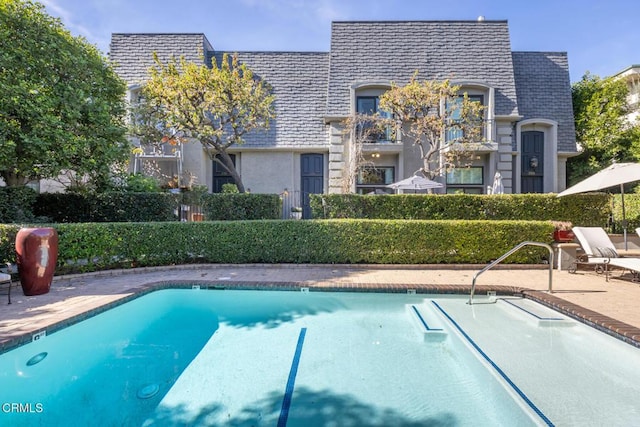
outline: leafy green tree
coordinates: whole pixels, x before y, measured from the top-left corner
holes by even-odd
[[[576,130],[576,138],[584,151],[578,156],[568,160],[569,185],[574,184],[607,166],[613,161],[632,161],[638,159],[639,152],[638,130],[627,121],[625,116],[628,112],[627,96],[628,90],[626,83],[620,79],[607,78],[603,79],[587,72],[580,81],[573,84],[572,89],[573,106]]]
[[[55,178],[63,171],[72,171],[76,178],[85,177],[104,183],[108,178],[111,166],[115,163],[125,162],[130,153],[124,122],[126,110],[124,101],[125,85],[108,64],[99,50],[81,38],[72,36],[59,21],[46,14],[42,5],[28,0],[0,0],[0,103],[0,176],[9,187],[23,185],[31,179]]]
[[[419,82],[415,74],[406,86],[394,85],[380,97],[380,109],[389,112],[398,123],[397,129],[415,145],[419,148],[423,164],[419,170],[425,177],[432,179],[453,168],[465,166],[473,151],[473,144],[482,143],[484,108],[481,104],[469,98],[465,92],[461,94],[459,86],[451,85],[449,81],[429,81]]]
[[[273,105],[274,97],[268,84],[257,78],[245,64],[241,64],[236,55],[230,58],[225,54],[220,64],[215,62],[210,66],[188,62],[182,58],[177,62],[174,58],[164,65],[154,54],[156,66],[150,70],[150,77],[141,92],[141,101],[133,110],[131,132],[140,138],[142,143],[166,142],[171,143],[184,142],[192,138],[200,142],[212,160],[218,162],[233,178],[240,192],[245,192],[244,185],[227,150],[231,146],[244,143],[244,136],[255,129],[266,129],[275,115]]]

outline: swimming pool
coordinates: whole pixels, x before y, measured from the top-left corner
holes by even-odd
[[[636,402],[640,386],[640,350],[527,300],[505,299],[496,303],[467,305],[465,296],[265,291],[229,291],[171,289],[156,291],[0,356],[0,425],[84,425],[263,425],[268,426],[385,425],[633,425],[640,417]]]

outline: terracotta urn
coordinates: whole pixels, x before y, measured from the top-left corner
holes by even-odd
[[[28,296],[39,295],[44,294],[49,292],[53,278],[57,261],[58,251],[58,236],[56,230],[52,228],[22,228],[17,232],[15,244],[17,263],[19,275],[24,294]]]

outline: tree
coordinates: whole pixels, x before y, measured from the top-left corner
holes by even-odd
[[[363,168],[370,166],[375,167],[374,162],[368,160],[364,157],[362,148],[364,143],[373,142],[391,126],[395,124],[391,119],[382,116],[378,113],[373,114],[353,113],[341,122],[344,128],[343,134],[350,139],[350,144],[347,145],[349,151],[346,157],[342,175],[342,193],[352,193],[356,183],[358,173],[363,171]]]
[[[483,105],[470,99],[466,93],[460,94],[460,87],[451,85],[449,81],[426,81],[419,83],[415,73],[409,83],[402,87],[395,84],[380,97],[379,105],[381,110],[388,111],[397,122],[397,129],[418,148],[424,165],[416,172],[420,172],[427,178],[432,179],[456,167],[464,166],[472,153],[472,143],[482,143],[483,121]]]
[[[627,98],[628,90],[625,80],[609,78],[602,79],[587,72],[580,81],[572,85],[572,95],[577,141],[582,145],[583,151],[579,156],[569,159],[568,166],[569,184],[573,184],[591,175],[614,161],[624,161],[638,159],[638,132],[631,124],[627,122],[625,116],[628,112]]]
[[[112,164],[126,161],[130,154],[124,122],[126,110],[124,101],[125,85],[108,64],[98,49],[79,37],[73,37],[58,20],[46,14],[42,5],[27,0],[0,0],[0,108],[0,175],[8,186],[24,185],[30,180],[56,177],[63,171],[71,171],[76,178],[88,176],[95,181],[106,182]]]
[[[230,58],[225,53],[219,65],[214,62],[210,67],[188,62],[182,58],[179,62],[173,59],[164,65],[154,54],[156,66],[151,69],[150,78],[142,90],[141,102],[134,111],[132,133],[140,137],[143,144],[157,141],[173,143],[193,138],[201,143],[212,160],[218,162],[233,178],[240,192],[244,192],[244,185],[227,150],[231,146],[244,143],[244,136],[251,130],[268,128],[270,120],[275,117],[273,106],[274,97],[268,84],[256,78],[247,66],[240,63],[236,54]]]

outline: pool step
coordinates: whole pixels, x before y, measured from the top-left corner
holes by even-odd
[[[436,313],[427,304],[415,305],[411,304],[406,306],[408,312],[418,330],[423,336],[425,341],[431,342],[436,341],[442,341],[446,339],[448,335]]]
[[[498,298],[497,305],[511,314],[532,322],[538,326],[551,327],[568,327],[575,326],[575,322],[571,321],[566,317],[559,313],[553,310],[528,299],[520,298]]]

